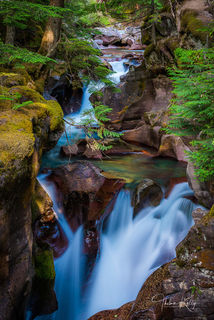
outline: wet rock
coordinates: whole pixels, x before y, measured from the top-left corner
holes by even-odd
[[[29,308],[31,311],[32,315],[32,319],[36,318],[37,316],[50,314],[54,312],[58,309],[58,305],[56,295],[54,288],[54,285],[55,281],[53,280],[43,280],[36,278],[34,278],[32,287],[32,291],[29,303]]]
[[[79,110],[81,106],[81,101],[83,93],[83,92],[82,88],[74,88],[72,82],[71,75],[67,74],[62,74],[64,75],[50,77],[48,78],[47,83],[45,87],[45,92],[44,96],[48,99],[55,98],[61,106],[65,115]]]
[[[62,146],[60,150],[61,155],[65,157],[69,157],[76,156],[78,153],[78,145],[76,144],[72,144],[74,145]]]
[[[124,183],[119,179],[108,179],[103,176],[100,169],[94,166],[91,162],[85,161],[78,161],[74,163],[54,169],[49,179],[54,182],[62,196],[62,200],[65,210],[65,212],[73,229],[76,229],[79,225],[88,221],[92,221],[97,219],[114,196],[116,192],[120,190]]]
[[[163,197],[163,193],[161,187],[152,180],[150,179],[144,179],[142,182],[137,185],[132,196],[132,205],[134,208],[134,215],[136,215],[143,207],[148,205],[155,206],[159,205]]]
[[[201,204],[208,208],[211,208],[214,203],[214,182],[212,181],[202,182],[197,179],[195,175],[194,166],[190,163],[188,163],[187,170],[187,175],[188,181],[190,185],[194,192],[195,196]]]
[[[77,143],[71,146],[65,146],[61,147],[61,155],[65,157],[72,157],[78,155],[82,157],[86,157],[88,159],[95,159],[99,160],[106,156],[119,155],[136,152],[141,152],[142,148],[128,143],[120,139],[109,139],[108,144],[112,146],[112,148],[108,150],[101,152],[100,150],[96,149],[92,149],[91,145],[90,144],[90,140],[82,139],[80,139]]]
[[[40,247],[50,247],[53,251],[54,258],[58,258],[59,257],[64,253],[68,246],[68,240],[65,235],[63,230],[57,220],[52,221],[46,222],[36,221],[34,228],[34,233],[35,239],[37,243]]]
[[[141,123],[146,121],[148,117],[146,113],[150,112],[154,114],[158,114],[160,119],[163,119],[161,124],[165,122],[165,117],[169,104],[169,102],[172,97],[172,92],[171,94],[172,86],[170,81],[165,75],[154,76],[150,75],[143,64],[137,67],[131,67],[129,72],[125,77],[121,78],[121,82],[117,87],[122,91],[119,93],[112,92],[112,88],[107,88],[103,89],[103,97],[96,97],[102,104],[110,106],[112,109],[108,116],[110,120],[107,126],[116,130],[136,129],[143,124]],[[93,101],[95,98],[92,94],[91,100]]]
[[[190,151],[189,147],[185,145],[181,137],[179,137],[171,135],[163,135],[161,140],[161,144],[159,150],[159,154],[162,156],[171,157],[175,158],[179,161],[188,162],[188,157],[185,151]]]
[[[121,138],[127,142],[132,143],[138,143],[144,145],[150,146],[155,148],[158,149],[160,144],[161,135],[160,131],[161,127],[152,127],[146,124],[144,124],[138,128],[126,131]]]

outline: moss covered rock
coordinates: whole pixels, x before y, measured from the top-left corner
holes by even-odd
[[[189,9],[187,9],[182,13],[181,22],[181,32],[184,33],[190,34],[196,39],[200,40],[203,43],[201,44],[205,44],[207,39],[208,33],[207,31],[203,31],[202,28],[205,26],[201,19],[197,16],[199,16],[199,13],[197,11]]]
[[[0,72],[0,84],[3,86],[7,87],[11,87],[15,86],[24,85],[24,87],[27,83],[27,81],[26,79],[23,75],[16,73],[10,73]]]
[[[34,257],[35,261],[34,260],[35,265],[35,269],[36,275],[38,278],[43,279],[50,280],[55,278],[55,272],[54,265],[53,254],[52,250],[38,250]]]

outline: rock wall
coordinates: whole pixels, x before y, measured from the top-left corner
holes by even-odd
[[[171,6],[167,4],[160,16],[160,20],[155,25],[156,43],[152,42],[152,32],[149,17],[146,17],[142,23],[142,44],[147,46],[144,53],[144,59],[140,67],[130,67],[130,72],[123,78],[118,86],[121,92],[115,93],[109,88],[104,89],[103,94],[102,103],[109,106],[113,109],[109,116],[110,120],[108,127],[117,131],[125,130],[122,140],[139,145],[145,145],[154,148],[159,156],[172,157],[180,161],[188,163],[188,158],[185,152],[191,150],[190,139],[186,137],[182,138],[171,135],[165,134],[162,129],[165,128],[168,120],[170,101],[173,97],[172,90],[172,84],[167,75],[167,68],[173,65],[175,62],[174,50],[179,47],[187,49],[197,49],[209,44],[210,40],[207,32],[200,29],[213,20],[213,8],[211,4],[204,0],[188,1],[171,1]],[[212,184],[206,186],[195,182],[194,174],[189,174],[189,180],[197,198],[204,205],[210,208],[214,201],[214,193]]]
[[[26,299],[30,291],[33,272],[32,259],[32,245],[33,241],[32,228],[32,218],[31,201],[34,191],[36,178],[39,168],[39,161],[44,150],[48,150],[55,145],[64,127],[63,120],[63,113],[58,103],[54,101],[46,101],[36,90],[35,84],[30,77],[25,71],[21,71],[21,73],[4,71],[0,73],[0,94],[7,96],[14,97],[14,101],[8,100],[0,100],[0,249],[0,280],[1,284],[0,289],[0,320],[14,319],[24,319],[24,311],[26,303]],[[26,101],[33,101],[28,106],[13,110],[12,107],[17,102],[20,104]]]

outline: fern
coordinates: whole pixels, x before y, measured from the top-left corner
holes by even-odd
[[[196,173],[200,180],[204,181],[214,178],[214,162],[213,158],[214,150],[214,146],[213,142],[214,138],[214,81],[214,48],[197,50],[186,50],[178,48],[175,52],[178,64],[179,67],[168,70],[174,85],[174,91],[175,97],[172,101],[170,109],[171,114],[168,126],[165,130],[166,132],[181,136],[188,136],[193,137],[192,146],[194,147],[193,151],[188,153],[190,159],[194,164],[196,168]]]

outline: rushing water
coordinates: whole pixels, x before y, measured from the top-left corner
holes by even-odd
[[[102,168],[121,178],[125,178],[129,183],[126,189],[121,190],[118,196],[113,209],[107,220],[102,222],[100,232],[100,253],[97,257],[93,271],[89,279],[85,277],[87,266],[83,251],[83,226],[73,233],[64,215],[63,209],[57,201],[55,185],[47,179],[49,173],[41,174],[38,178],[39,182],[48,193],[53,201],[55,214],[69,242],[68,248],[60,258],[55,259],[56,278],[55,287],[58,303],[58,310],[53,314],[36,317],[40,320],[85,320],[100,310],[116,308],[127,302],[135,299],[143,283],[151,273],[164,263],[175,257],[175,249],[177,245],[186,235],[193,222],[191,214],[194,206],[192,202],[184,197],[191,196],[192,192],[187,183],[182,183],[175,186],[168,198],[163,198],[159,206],[143,208],[133,219],[133,209],[131,205],[132,183],[136,184],[144,178],[152,178],[163,185],[163,191],[169,183],[169,179],[175,177],[182,177],[185,169],[175,161],[148,159],[139,154],[131,157],[116,158],[96,163]],[[60,158],[59,153],[60,147],[68,142],[64,134],[54,149],[47,153],[43,159],[43,166],[52,167],[65,163],[65,160]],[[80,117],[82,112],[91,108],[89,88],[85,88],[80,112],[72,115],[76,122],[80,121]],[[121,76],[128,71],[121,60],[110,62],[116,72],[112,77],[117,84]],[[74,140],[85,136],[80,129],[66,125],[67,136]],[[30,312],[26,318],[30,320]]]

